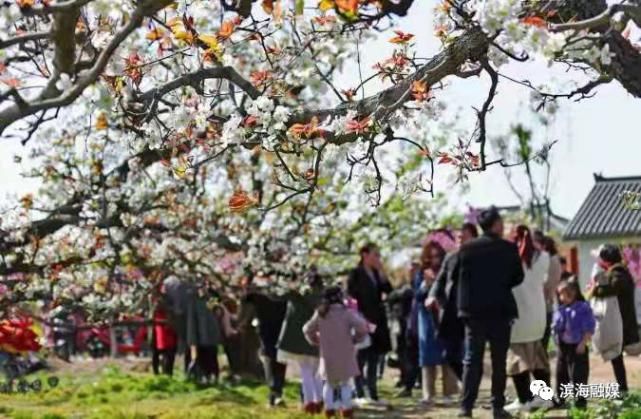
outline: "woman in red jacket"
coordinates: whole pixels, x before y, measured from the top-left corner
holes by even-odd
[[[153,313],[153,343],[152,364],[154,375],[159,373],[160,362],[162,357],[162,372],[172,377],[177,347],[177,336],[175,330],[169,322],[168,313],[168,306],[166,302],[164,293],[161,292]]]

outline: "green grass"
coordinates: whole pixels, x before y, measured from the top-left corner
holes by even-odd
[[[218,386],[202,387],[186,381],[181,376],[174,379],[163,376],[154,376],[150,374],[123,372],[111,367],[93,375],[63,376],[58,386],[52,389],[46,384],[40,393],[0,395],[0,417],[19,419],[56,419],[69,418],[122,419],[153,418],[164,419],[189,417],[190,419],[211,418],[240,419],[275,418],[273,419],[305,417],[293,407],[286,410],[271,410],[266,408],[267,394],[268,390],[259,382],[244,382],[236,387],[223,384]],[[293,384],[286,388],[286,400],[297,401],[298,388]]]
[[[173,379],[163,376],[154,376],[148,373],[124,372],[111,365],[96,373],[80,373],[74,376],[67,374],[61,376],[58,386],[52,389],[46,382],[46,373],[28,378],[30,382],[38,376],[43,382],[43,390],[39,393],[0,395],[0,418],[29,419],[164,419],[180,418],[197,419],[213,418],[236,419],[300,419],[309,418],[298,410],[298,386],[294,384],[287,385],[284,398],[290,402],[286,409],[269,409],[266,404],[268,389],[260,382],[245,381],[235,386],[224,384],[218,386],[202,387],[186,381],[181,375]],[[641,394],[632,394],[622,402],[602,401],[592,401],[588,410],[570,410],[567,417],[574,419],[641,419]],[[456,406],[427,411],[418,408],[414,400],[396,400],[393,411],[364,411],[358,416],[370,419],[427,418],[454,418],[457,412]],[[566,414],[562,411],[556,410],[546,414],[540,413],[529,415],[531,419],[550,417],[559,418]],[[386,382],[381,390],[384,397],[391,399],[392,388]],[[488,417],[489,413],[477,408],[478,418]]]

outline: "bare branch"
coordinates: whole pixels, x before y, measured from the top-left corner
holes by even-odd
[[[477,142],[480,143],[480,152],[481,166],[480,170],[485,170],[487,166],[486,163],[485,148],[487,139],[486,136],[486,121],[487,113],[490,111],[492,102],[496,94],[496,90],[498,85],[498,74],[491,66],[487,60],[482,60],[481,63],[484,70],[489,74],[491,81],[491,85],[486,99],[480,111],[477,111],[479,132]]]
[[[195,72],[186,74],[175,79],[161,86],[149,90],[141,95],[142,101],[151,101],[152,99],[161,97],[170,92],[181,87],[188,86],[194,86],[206,79],[225,79],[233,83],[247,93],[253,100],[260,96],[260,92],[247,80],[240,75],[234,68],[227,66],[225,67],[204,68]]]
[[[172,0],[146,0],[140,2],[127,23],[112,39],[98,57],[92,68],[80,74],[74,86],[69,90],[60,94],[57,88],[53,88],[59,75],[54,75],[50,80],[47,86],[36,100],[29,102],[27,107],[11,106],[0,111],[0,136],[8,126],[25,117],[36,113],[40,111],[69,105],[82,94],[86,87],[96,81],[107,65],[109,60],[115,51],[120,45],[133,31],[139,27],[145,17],[153,14],[170,4]],[[62,69],[66,68],[66,61],[64,58],[60,63]],[[75,19],[73,23],[75,29]]]
[[[412,75],[401,82],[373,96],[357,101],[346,103],[330,109],[308,110],[294,114],[288,121],[288,125],[307,122],[316,116],[321,121],[327,118],[345,115],[350,111],[356,111],[360,116],[370,115],[377,111],[381,114],[388,115],[399,107],[410,98],[411,89],[413,81],[424,81],[429,85],[433,85],[450,75],[456,74],[461,66],[468,60],[475,61],[482,57],[487,50],[488,40],[480,28],[475,27],[454,40],[450,45],[428,62]]]
[[[0,40],[0,49],[5,49],[13,45],[19,44],[31,41],[46,39],[50,36],[50,32],[33,32],[35,33],[30,33],[13,37],[5,40]]]
[[[593,29],[602,28],[609,24],[613,16],[618,12],[622,12],[632,19],[638,26],[641,21],[641,6],[628,5],[624,4],[614,4],[598,15],[590,18],[574,22],[561,23],[557,24],[551,24],[548,29],[553,32],[560,32],[570,30],[579,31],[589,29]]]

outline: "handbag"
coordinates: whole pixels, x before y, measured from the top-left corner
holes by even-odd
[[[641,342],[637,342],[624,346],[623,350],[627,355],[632,356],[637,356],[641,355]]]
[[[604,361],[609,361],[615,358],[621,354],[623,349],[623,325],[617,298],[614,296],[603,298],[594,298],[590,301],[596,322],[595,332],[592,338],[592,345],[596,352],[602,357]]]
[[[368,348],[370,345],[371,347],[371,337],[368,333],[365,338],[361,341],[355,344],[355,349],[358,351]]]

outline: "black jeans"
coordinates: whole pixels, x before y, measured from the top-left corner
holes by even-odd
[[[546,353],[548,353],[548,347],[551,334],[551,326],[553,315],[552,311],[548,313],[546,313],[546,324],[544,332],[544,334],[541,341],[543,345],[543,347]]]
[[[378,400],[377,384],[378,376],[378,365],[381,354],[370,347],[363,349],[358,352],[358,363],[361,374],[355,379],[357,397],[361,398],[365,397],[364,387],[367,386],[369,397],[373,400]]]
[[[283,394],[283,389],[285,384],[286,368],[286,364],[278,363],[275,358],[267,357],[263,357],[262,359],[266,381],[270,390],[270,402],[275,398],[281,398]]]
[[[459,381],[462,381],[463,373],[463,365],[464,343],[462,339],[450,338],[443,340],[445,360]]]
[[[461,403],[462,410],[471,411],[477,398],[483,370],[483,361],[486,342],[490,344],[492,371],[492,383],[491,387],[492,399],[492,406],[495,411],[502,410],[505,403],[506,373],[506,359],[510,341],[511,321],[498,318],[487,319],[467,318],[465,322],[465,354],[463,364],[463,395]]]
[[[404,382],[406,390],[413,390],[420,375],[419,373],[420,369],[418,362],[418,341],[416,336],[410,333],[407,333],[404,362],[403,367],[405,371],[404,374]]]
[[[542,380],[549,386],[551,385],[550,372],[546,370],[535,370],[533,371],[526,371],[512,376],[513,381],[519,401],[523,404],[533,400],[534,396],[530,390],[531,376],[533,376],[535,380]]]
[[[559,397],[562,393],[562,384],[587,384],[589,375],[589,357],[587,348],[583,354],[576,354],[577,344],[570,344],[559,342],[559,352],[557,356],[556,379],[556,396]],[[587,403],[585,398],[577,398],[576,405],[579,407],[585,407]]]
[[[614,358],[611,362],[617,382],[619,385],[619,391],[624,393],[628,391],[626,372],[624,363],[623,354],[620,354],[618,357]]]
[[[162,373],[171,376],[173,375],[173,369],[175,361],[176,352],[176,348],[161,350],[159,350],[154,347],[152,350],[152,366],[154,374],[158,375],[160,371],[161,363],[162,360]]]
[[[194,374],[196,375],[191,378],[199,379],[202,377],[209,379],[213,375],[216,380],[218,380],[220,371],[217,355],[218,353],[217,346],[197,346],[196,351],[196,357],[195,364],[196,370],[191,371],[189,370],[192,363],[191,351],[188,347],[185,353],[185,371],[187,375]]]
[[[197,346],[197,360],[199,367],[204,375],[208,379],[212,376],[217,380],[219,379],[220,369],[218,361],[218,346]]]

